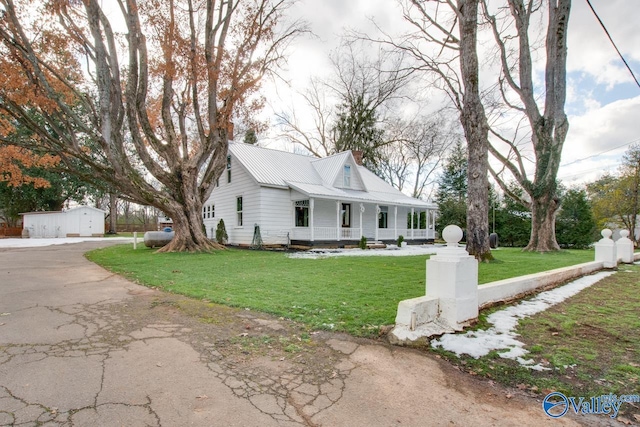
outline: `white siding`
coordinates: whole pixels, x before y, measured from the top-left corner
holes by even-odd
[[[336,227],[336,202],[332,200],[327,200],[319,199],[315,200],[314,219],[314,223],[315,227]]]
[[[65,224],[66,231],[65,235],[70,234],[82,236],[82,237],[89,236],[104,235],[104,221],[105,215],[103,212],[87,207],[79,207],[62,213],[66,217]]]
[[[377,224],[377,214],[376,205],[370,204],[365,204],[365,211],[363,214],[363,235],[369,239],[373,240],[375,237],[375,231]]]
[[[53,212],[49,213],[38,213],[26,214],[23,216],[24,228],[29,230],[29,236],[32,238],[49,238],[66,237],[66,219],[63,212]]]
[[[104,212],[93,208],[81,206],[64,212],[28,213],[23,215],[24,228],[29,229],[30,237],[37,238],[51,238],[66,237],[69,235],[87,237],[104,235],[104,220],[105,216]]]
[[[343,165],[337,175],[337,177],[333,184],[334,187],[339,188],[346,188],[356,190],[365,191],[365,189],[361,179],[359,175],[358,168],[356,164],[352,162],[349,156]],[[350,165],[350,186],[346,187],[344,184],[344,165]]]
[[[259,223],[260,193],[258,184],[249,176],[241,165],[232,156],[231,163],[231,183],[227,183],[227,171],[225,170],[219,180],[220,186],[214,189],[205,205],[211,204],[215,206],[215,218],[203,220],[209,237],[215,237],[216,228],[220,219],[224,219],[225,227],[229,238],[228,243],[235,245],[244,244],[251,244],[253,238],[254,224]],[[243,226],[237,226],[236,197],[243,197]]]
[[[293,210],[290,190],[265,187],[260,188],[260,221],[259,221],[261,236],[264,244],[287,244],[289,240],[289,234],[293,225]]]

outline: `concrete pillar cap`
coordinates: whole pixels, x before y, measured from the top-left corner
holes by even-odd
[[[462,239],[463,235],[462,229],[456,225],[448,225],[443,229],[442,234],[443,239],[447,242],[447,246],[451,246],[456,247],[458,246],[458,242]]]

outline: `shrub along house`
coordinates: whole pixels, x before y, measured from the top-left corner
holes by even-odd
[[[408,241],[422,242],[433,241],[436,205],[406,196],[361,165],[361,153],[348,151],[321,159],[242,143],[230,143],[226,170],[218,180],[210,197],[203,207],[203,217],[208,236],[213,239],[218,222],[223,218],[228,236],[228,243],[234,245],[250,245],[256,241],[258,233],[263,244],[270,245],[342,246],[355,244],[364,236],[370,241],[395,242],[401,234]]]

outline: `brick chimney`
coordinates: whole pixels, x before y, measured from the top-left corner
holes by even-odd
[[[363,151],[359,150],[352,150],[352,154],[357,165],[363,166]]]
[[[232,141],[233,139],[234,141],[234,122],[229,121],[227,125],[227,139]]]

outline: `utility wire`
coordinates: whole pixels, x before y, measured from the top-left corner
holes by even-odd
[[[599,156],[606,153],[632,144],[638,142],[640,142],[640,138],[623,144],[606,150],[586,157],[575,160],[565,164],[561,164],[560,167],[568,166],[591,158]]]
[[[616,45],[607,29],[602,21],[596,12],[590,1],[591,0],[586,0],[587,3],[603,29],[605,32],[611,43],[617,52],[620,57],[633,78],[638,86],[640,88],[640,83],[636,77],[634,73],[620,51]]]

